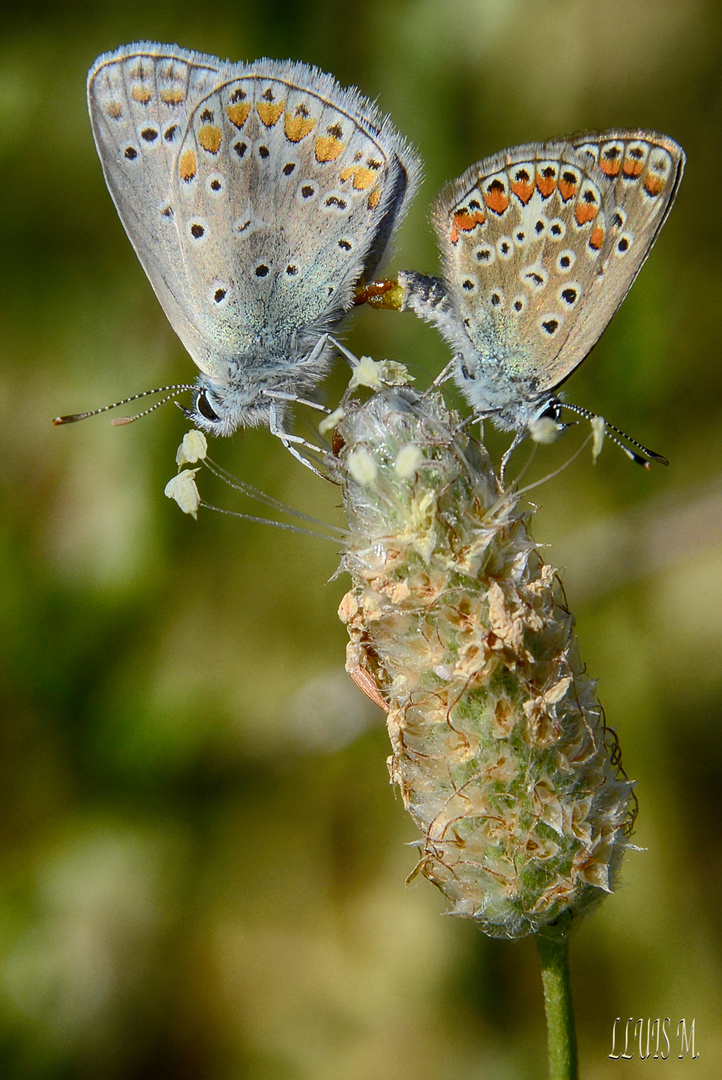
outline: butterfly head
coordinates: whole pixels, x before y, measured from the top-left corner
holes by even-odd
[[[215,436],[229,436],[240,428],[267,425],[269,422],[271,403],[262,393],[250,394],[247,386],[218,383],[201,374],[197,379],[193,389],[193,398],[191,406],[182,410],[189,421],[207,434]]]

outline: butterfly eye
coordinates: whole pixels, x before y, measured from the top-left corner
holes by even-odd
[[[209,401],[205,391],[200,391],[196,400],[196,407],[199,413],[206,419],[210,421],[218,421],[219,417],[213,409]]]
[[[559,422],[561,412],[560,407],[560,402],[555,399],[551,399],[547,404],[543,411],[539,413],[537,419],[547,418]]]

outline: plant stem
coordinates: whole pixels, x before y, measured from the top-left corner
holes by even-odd
[[[540,933],[535,935],[540,959],[548,1034],[549,1080],[578,1080],[578,1067],[576,1035],[569,966],[569,937],[553,938]]]

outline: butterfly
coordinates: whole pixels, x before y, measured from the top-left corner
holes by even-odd
[[[344,89],[328,74],[299,62],[260,60],[249,64],[224,62],[214,57],[166,45],[139,42],[99,57],[88,74],[88,102],[92,128],[105,179],[127,234],[169,320],[200,372],[193,386],[168,386],[170,392],[193,389],[193,406],[185,414],[207,433],[228,435],[240,427],[267,424],[285,440],[282,424],[286,405],[312,390],[328,368],[334,347],[329,336],[353,305],[355,283],[375,270],[420,181],[420,159],[385,117],[354,89]],[[77,414],[55,420],[64,423],[90,414]]]
[[[517,432],[512,449],[542,416],[558,421],[562,406],[592,419],[589,411],[562,401],[556,392],[594,346],[628,292],[664,224],[679,189],[685,162],[684,150],[672,139],[652,132],[613,130],[517,146],[476,163],[442,190],[432,208],[432,220],[441,253],[441,279],[409,271],[398,274],[403,293],[402,305],[437,326],[454,351],[451,373],[479,419],[490,419],[499,429]],[[625,436],[651,460],[667,460]],[[629,456],[647,466],[650,462],[622,445]]]

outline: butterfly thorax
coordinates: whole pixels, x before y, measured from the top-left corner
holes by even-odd
[[[444,280],[403,270],[399,275],[399,282],[404,290],[403,307],[415,311],[421,318],[435,324],[455,353],[454,376],[477,417],[490,419],[502,430],[522,430],[547,409],[554,399],[548,390],[540,386],[538,378],[531,371],[524,348],[507,347],[502,341],[497,341],[495,347],[481,354],[471,340],[462,315],[457,309]]]
[[[522,431],[552,406],[557,397],[547,389],[542,389],[536,379],[515,370],[514,357],[486,356],[483,360],[472,350],[466,349],[455,356],[455,379],[478,419],[491,419],[496,427],[504,431]]]
[[[201,374],[196,378],[193,405],[188,414],[194,424],[209,434],[227,436],[244,427],[269,426],[273,410],[278,421],[282,421],[288,400],[302,398],[309,395],[328,366],[332,353],[332,346],[326,339],[309,346],[304,334],[303,338],[294,336],[282,354],[278,355],[260,337],[254,348],[225,362],[216,375]]]

